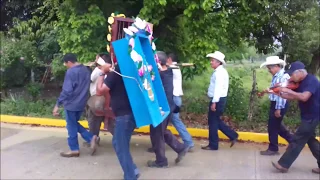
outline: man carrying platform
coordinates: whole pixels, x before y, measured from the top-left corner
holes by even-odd
[[[150,126],[150,135],[153,149],[156,155],[156,161],[149,160],[147,164],[150,167],[158,167],[156,168],[168,167],[168,161],[165,155],[165,143],[167,143],[178,155],[176,159],[175,158],[175,163],[179,163],[183,158],[186,154],[189,148],[189,147],[179,142],[177,138],[172,134],[170,130],[167,129],[168,124],[172,117],[172,113],[170,113],[168,117],[161,123],[156,127]],[[173,99],[173,74],[172,69],[168,68],[166,64],[167,64],[167,56],[165,52],[158,51],[157,54],[161,64],[162,68],[159,72],[161,77],[162,82],[166,95],[171,112],[173,112],[175,105]]]

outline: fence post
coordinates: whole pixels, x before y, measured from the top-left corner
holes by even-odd
[[[252,73],[253,80],[252,89],[250,93],[249,105],[248,116],[248,121],[252,121],[252,119],[254,112],[254,103],[256,95],[257,90],[256,75],[256,71],[253,67],[252,70],[253,68]]]

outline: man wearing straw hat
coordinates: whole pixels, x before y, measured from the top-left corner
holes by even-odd
[[[269,99],[271,103],[270,105],[268,125],[269,143],[268,149],[259,153],[262,155],[274,155],[279,154],[278,151],[279,150],[278,145],[278,135],[282,136],[289,144],[292,140],[292,136],[283,124],[282,120],[288,108],[288,104],[286,100],[275,94],[270,94]],[[268,71],[272,74],[273,78],[272,78],[271,86],[272,88],[275,84],[287,81],[291,77],[287,74],[285,74],[283,67],[285,66],[285,62],[277,56],[271,56],[266,58],[266,62],[261,64],[260,68],[267,67]]]
[[[222,66],[226,65],[225,59],[225,55],[219,51],[215,51],[214,53],[209,53],[206,57],[210,58],[211,62],[210,61],[211,67],[215,70],[211,77],[207,95],[210,99],[209,106],[208,118],[209,130],[209,144],[201,149],[206,150],[218,150],[219,137],[218,136],[218,129],[222,131],[231,141],[231,147],[234,145],[238,138],[238,134],[223,122],[220,117],[223,113],[226,105],[228,91],[229,83],[229,76],[227,70]]]

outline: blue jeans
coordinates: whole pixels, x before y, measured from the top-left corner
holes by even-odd
[[[81,133],[80,134],[84,140],[88,143],[90,143],[93,136],[94,135],[89,132],[78,122],[81,116],[82,112],[83,111],[71,111],[65,110],[66,117],[66,121],[67,125],[66,127],[68,132],[68,144],[71,151],[79,151],[78,136],[77,132],[78,133]]]
[[[113,146],[116,153],[121,166],[124,173],[124,179],[127,180],[137,180],[136,175],[140,173],[133,161],[130,151],[130,142],[132,134],[136,126],[134,118],[132,114],[131,115],[117,116],[115,119],[115,126],[114,133],[112,141]]]
[[[219,139],[218,134],[218,130],[222,131],[230,140],[233,140],[237,138],[238,136],[238,134],[224,123],[220,118],[221,115],[223,114],[225,106],[226,106],[226,97],[222,97],[216,104],[216,111],[212,111],[211,109],[212,101],[210,101],[209,106],[208,118],[209,130],[209,147],[217,150],[218,148]]]
[[[184,124],[181,120],[180,117],[180,113],[178,112],[179,113],[174,113],[172,114],[172,118],[171,122],[178,132],[183,141],[185,145],[189,147],[193,147],[194,145],[193,141],[191,136],[187,130]],[[173,98],[175,105],[181,107],[182,103],[181,97],[179,96],[173,96]]]

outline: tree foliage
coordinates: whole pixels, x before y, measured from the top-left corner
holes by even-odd
[[[102,12],[97,5],[91,5],[86,9],[82,9],[82,12],[75,8],[71,6],[71,1],[66,0],[61,6],[57,13],[59,21],[58,20],[57,28],[59,28],[58,41],[61,48],[62,53],[69,53],[71,52],[77,54],[79,62],[87,62],[93,60],[96,54],[104,50],[105,48],[105,40],[107,27],[106,26],[106,21]]]

